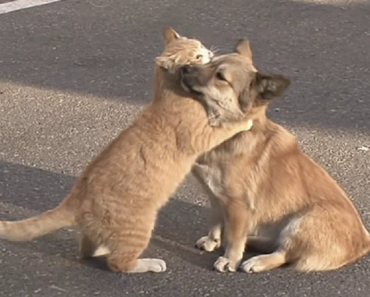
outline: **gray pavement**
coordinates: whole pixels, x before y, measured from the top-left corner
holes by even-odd
[[[162,50],[161,28],[170,24],[182,34],[200,38],[208,46],[215,45],[223,52],[231,51],[237,39],[244,37],[250,38],[257,66],[265,72],[280,72],[292,78],[291,88],[284,97],[271,106],[269,115],[297,135],[303,149],[332,174],[347,191],[361,213],[366,225],[370,229],[370,151],[357,150],[360,146],[370,147],[370,4],[363,1],[282,1],[162,0],[150,1],[128,0],[67,0],[52,4],[0,15],[0,218],[5,219],[19,219],[34,215],[53,207],[67,194],[75,178],[94,155],[129,123],[150,99],[154,57]],[[100,261],[81,263],[76,259],[77,250],[76,235],[70,230],[64,230],[30,243],[12,243],[0,241],[0,296],[24,297],[85,296],[254,296],[258,297],[293,296],[330,297],[334,296],[365,297],[370,296],[370,256],[335,272],[302,274],[287,268],[257,275],[236,274],[222,274],[212,271],[212,264],[220,253],[204,254],[193,248],[194,243],[206,230],[208,207],[206,198],[191,175],[162,212],[151,244],[145,254],[162,258],[167,262],[168,271],[163,274],[125,275],[109,273]]]

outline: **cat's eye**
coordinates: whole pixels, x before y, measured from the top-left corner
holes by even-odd
[[[227,81],[223,73],[221,72],[217,72],[216,75],[216,77],[218,80]]]
[[[197,55],[196,58],[198,60],[202,59],[203,57],[203,55]]]

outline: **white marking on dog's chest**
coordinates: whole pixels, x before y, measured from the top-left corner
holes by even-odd
[[[215,196],[221,196],[224,191],[223,192],[222,181],[222,174],[221,170],[217,168],[214,168],[204,165],[198,169],[202,171],[202,175],[203,181],[208,187]]]

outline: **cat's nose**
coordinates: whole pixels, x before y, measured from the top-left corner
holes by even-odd
[[[184,65],[181,70],[182,72],[182,74],[190,74],[193,70],[193,68],[189,65]]]

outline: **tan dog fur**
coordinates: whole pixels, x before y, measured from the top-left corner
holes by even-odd
[[[211,56],[208,50],[203,47],[199,41],[182,37],[171,29],[165,29],[165,50],[156,63],[162,66],[157,66],[156,73],[154,99],[138,118],[114,140],[94,159],[77,180],[70,193],[56,208],[33,218],[16,222],[0,222],[0,237],[7,240],[18,241],[30,240],[64,227],[77,225],[82,234],[80,251],[82,257],[89,257],[108,253],[107,261],[111,270],[115,271],[143,273],[148,271],[161,272],[166,270],[166,263],[159,259],[138,259],[149,243],[159,209],[163,206],[189,172],[197,157],[238,133],[250,129],[250,122],[241,119],[238,123],[211,128],[204,107],[192,98],[180,86],[179,71],[170,71],[176,63],[201,63],[208,62]],[[199,59],[197,55],[206,55]]]
[[[201,94],[209,101],[211,97],[223,101],[232,97],[240,102],[241,107],[246,116],[253,119],[253,128],[248,132],[239,134],[198,159],[193,171],[209,192],[212,212],[211,227],[208,235],[198,240],[196,246],[207,251],[212,251],[220,247],[223,236],[227,244],[225,254],[217,260],[214,266],[218,271],[235,271],[241,263],[246,244],[266,254],[253,257],[241,264],[241,269],[246,272],[260,272],[275,268],[291,262],[297,269],[303,271],[316,271],[336,269],[361,257],[370,250],[370,238],[355,208],[345,193],[329,174],[300,150],[295,137],[281,126],[266,118],[266,108],[269,102],[283,93],[290,83],[283,76],[270,76],[259,73],[253,65],[252,54],[247,41],[242,41],[237,48],[237,53],[214,58],[211,63],[192,67],[183,79],[188,88]]]

